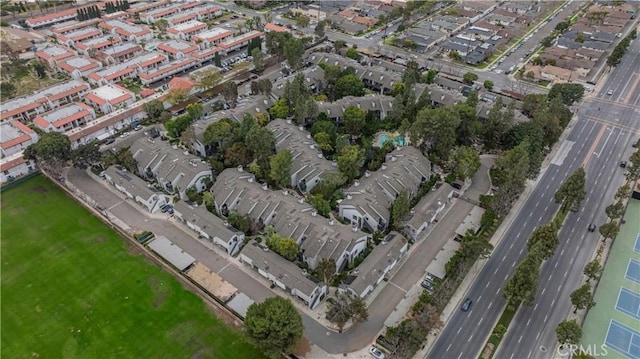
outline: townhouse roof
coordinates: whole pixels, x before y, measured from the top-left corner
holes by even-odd
[[[191,57],[201,61],[206,61],[206,60],[214,57],[216,53],[220,52],[221,50],[217,47],[211,47],[213,48],[209,48],[192,52]]]
[[[0,171],[7,171],[25,163],[28,161],[23,155],[24,151],[19,151],[8,156],[0,158]]]
[[[309,133],[289,121],[281,119],[277,119],[268,123],[266,127],[274,133],[276,149],[280,151],[288,149],[292,153],[291,166],[291,174],[297,174],[298,181],[305,179],[310,180],[317,176],[321,176],[325,173],[331,172],[335,172],[336,168],[332,166],[331,161],[324,158],[320,149]]]
[[[446,264],[456,252],[461,245],[460,243],[454,240],[448,240],[444,245],[440,251],[436,255],[436,256],[427,268],[427,272],[432,275],[438,278],[443,279],[446,274]]]
[[[474,206],[469,214],[465,218],[461,224],[456,229],[455,233],[460,236],[465,236],[468,230],[476,232],[480,229],[482,217],[485,211],[486,210],[478,206]]]
[[[33,121],[35,124],[44,129],[48,128],[51,124],[54,128],[59,128],[73,121],[78,120],[91,115],[93,110],[83,103],[75,102],[37,116]]]
[[[283,32],[289,32],[291,31],[287,28],[283,26],[280,26],[270,22],[265,25],[264,30],[268,32],[268,31]]]
[[[204,232],[208,234],[211,238],[217,237],[228,242],[233,237],[243,233],[207,210],[204,206],[200,206],[194,207],[181,200],[179,200],[173,204],[175,211],[180,213],[183,220],[187,221],[199,227]]]
[[[137,35],[142,35],[151,32],[149,29],[140,25],[127,22],[121,20],[116,19],[112,20],[105,21],[100,25],[108,29],[116,29],[116,33],[124,36]]]
[[[103,65],[100,62],[85,56],[77,56],[75,57],[68,58],[58,62],[58,67],[59,67],[68,72],[71,73],[77,69],[82,72],[88,71],[94,69],[99,68]]]
[[[134,174],[119,166],[111,165],[105,171],[105,175],[113,181],[114,185],[120,186],[133,196],[141,198],[146,201],[160,192],[157,191],[144,180]]]
[[[25,125],[18,121],[8,121],[0,124],[0,147],[5,150],[25,142],[31,141],[32,137],[35,133],[34,131]]]
[[[429,221],[436,213],[439,207],[446,202],[451,193],[455,189],[449,184],[445,182],[437,184],[435,190],[430,191],[424,195],[424,196],[412,210],[409,218],[406,223],[414,228],[418,228],[424,223]]]
[[[170,263],[180,271],[184,270],[196,262],[195,258],[189,254],[185,252],[178,246],[165,237],[163,236],[158,236],[148,243],[148,247]]]
[[[125,88],[119,85],[115,84],[109,84],[92,90],[84,97],[87,99],[99,105],[103,105],[107,103],[114,105],[124,102],[128,100],[134,100],[135,96],[132,92]]]
[[[97,37],[78,43],[76,43],[76,47],[81,49],[96,48],[100,48],[108,46],[108,45],[122,42],[120,36],[115,36],[108,34],[103,36]]]
[[[466,8],[470,8],[480,12],[483,12],[487,10],[493,6],[497,4],[496,3],[492,1],[477,1],[473,0],[475,1],[464,1],[458,5]]]
[[[180,11],[180,8],[177,6],[167,6],[169,7],[164,7],[152,9],[149,10],[140,14],[140,18],[145,18],[150,16],[155,18],[164,17],[168,15],[170,15]]]
[[[393,84],[396,83],[401,82],[401,74],[397,72],[391,72],[384,68],[373,66],[364,66],[352,59],[343,57],[337,54],[316,52],[308,55],[306,60],[315,63],[323,62],[329,65],[339,66],[343,69],[350,67],[354,68],[357,76],[363,80],[376,83],[390,89],[393,88]]]
[[[397,196],[402,190],[406,190],[410,198],[415,195],[420,185],[430,177],[431,170],[430,161],[417,149],[411,146],[404,146],[396,149],[386,156],[386,160],[380,169],[365,175],[344,191],[348,197],[341,202],[340,206],[353,206],[372,216],[384,219],[388,224],[390,216],[389,208]]]
[[[338,261],[345,251],[353,247],[357,241],[366,238],[366,234],[358,230],[318,215],[314,208],[303,199],[288,190],[280,191],[269,190],[267,186],[256,182],[254,176],[249,173],[235,169],[226,169],[219,174],[212,188],[212,193],[219,206],[227,205],[231,207],[232,201],[239,197],[241,201],[232,209],[243,215],[246,214],[257,223],[261,221],[266,221],[268,215],[275,212],[275,216],[269,225],[273,226],[276,233],[302,241],[301,248],[307,258],[331,258]]]
[[[66,47],[59,45],[47,45],[47,47],[40,49],[35,53],[37,57],[41,58],[44,60],[48,61],[49,59],[53,59],[57,60],[75,56],[76,52]]]
[[[347,107],[352,106],[368,111],[379,111],[387,113],[392,109],[394,98],[390,96],[375,94],[371,94],[360,97],[348,96],[333,102],[318,102],[318,111],[326,113],[330,119],[343,115]]]
[[[185,54],[199,50],[198,46],[186,41],[171,39],[173,40],[164,41],[156,47],[157,49],[165,51],[175,55],[181,52]]]
[[[110,80],[119,76],[135,71],[140,66],[144,67],[156,63],[161,63],[166,60],[166,56],[157,52],[153,52],[149,53],[146,53],[121,63],[112,65],[89,75],[88,77],[97,81],[104,79]]]
[[[209,125],[219,121],[222,119],[227,118],[237,122],[241,122],[245,113],[254,116],[259,113],[267,113],[273,102],[270,98],[262,95],[252,96],[245,99],[232,109],[214,112],[212,115],[203,120],[198,121],[192,125],[195,131],[196,137],[199,141],[203,141],[203,135]]]
[[[42,23],[45,23],[54,20],[67,18],[71,19],[76,17],[77,8],[74,8],[45,15],[26,19],[25,22],[28,26],[32,27],[37,26]]]
[[[75,80],[71,80],[63,83],[58,84],[42,90],[31,95],[23,96],[15,98],[0,104],[0,119],[4,119],[13,115],[36,108],[48,101],[52,102],[64,97],[84,91],[88,90],[89,86],[83,82]]]
[[[128,13],[125,11],[118,11],[108,14],[103,14],[101,18],[101,19],[106,21],[108,20],[123,19],[129,17],[129,13]]]
[[[171,89],[175,88],[191,90],[196,84],[195,82],[190,80],[190,79],[182,77],[175,77],[171,79],[172,80],[168,83],[168,87]]]
[[[196,20],[192,20],[187,22],[179,24],[168,29],[167,32],[175,34],[182,33],[187,33],[207,28],[207,25],[204,23]]]
[[[103,50],[99,53],[108,56],[118,57],[137,52],[141,52],[143,50],[141,46],[133,42],[125,42]]]
[[[443,76],[436,76],[434,83],[439,86],[448,89],[461,90],[464,85],[463,83],[453,80]]]
[[[233,36],[233,32],[225,29],[216,27],[211,29],[207,31],[202,32],[194,36],[194,40],[199,40],[212,42],[229,37]]]
[[[259,244],[252,239],[242,250],[241,254],[250,259],[253,265],[263,272],[268,273],[275,277],[288,288],[296,289],[309,296],[320,286],[319,281],[308,275],[304,275],[299,267],[266,248],[266,246]]]
[[[165,18],[166,21],[170,24],[178,24],[192,20],[198,18],[198,14],[197,11],[191,11],[181,12],[174,14],[171,16]]]
[[[183,152],[176,147],[171,146],[168,142],[159,140],[151,140],[143,137],[138,139],[131,145],[130,150],[140,167],[145,168],[155,168],[157,172],[156,177],[164,179],[173,183],[174,188],[178,188],[182,191],[187,189],[191,181],[197,176],[203,173],[211,173],[211,169],[207,163],[203,161],[198,157],[187,152]]]
[[[86,27],[74,31],[68,32],[64,34],[58,35],[58,39],[62,41],[72,40],[73,41],[80,41],[87,38],[98,36],[102,34],[100,31],[93,27]]]
[[[222,48],[227,49],[242,43],[246,42],[255,38],[263,36],[264,34],[262,31],[253,30],[247,33],[246,33],[225,41],[224,41],[217,45]]]
[[[58,24],[53,25],[50,30],[54,33],[58,34],[62,34],[70,32],[81,28],[90,27],[102,21],[96,18],[88,20],[79,22],[74,20],[75,21],[69,21],[64,23]]]
[[[147,79],[151,80],[159,76],[164,76],[175,73],[181,69],[186,66],[191,66],[196,63],[196,60],[192,58],[182,58],[184,59],[175,60],[152,69],[145,73],[139,73],[138,77],[142,79]]]
[[[379,244],[373,249],[357,269],[358,271],[357,277],[348,285],[357,295],[361,295],[369,286],[375,286],[378,282],[381,276],[386,274],[385,272],[389,266],[400,258],[406,249],[407,241],[402,235],[397,232],[393,231]]]
[[[143,2],[131,4],[130,8],[125,11],[132,14],[142,12],[161,7],[164,7],[170,5],[170,3],[166,1],[160,1],[156,2]]]

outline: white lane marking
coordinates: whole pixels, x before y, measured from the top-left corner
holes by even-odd
[[[491,281],[487,282],[486,286],[485,284],[485,289],[488,288],[488,287],[490,283],[490,282]]]
[[[555,299],[554,299],[551,304],[551,307],[553,307],[555,303]],[[545,318],[545,323],[546,321],[546,316]]]
[[[468,339],[467,342],[471,342],[470,341],[473,337],[473,333]]]
[[[523,247],[519,252],[519,254],[522,254],[524,249]]]
[[[546,288],[543,288],[542,293],[541,291],[541,296],[544,295],[544,294],[546,290]]]
[[[491,308],[492,304],[492,302],[488,305],[488,309]]]
[[[558,293],[561,289],[563,287],[561,286],[563,285],[560,285],[557,290]]]
[[[534,311],[537,309],[538,305],[537,303],[534,308]]]
[[[541,332],[538,332],[536,336],[536,339],[537,341],[540,336]]]
[[[449,344],[446,350],[446,352],[448,352],[450,348],[452,345],[453,344]]]
[[[483,316],[478,323],[479,326],[482,322],[484,318]]]
[[[527,322],[526,326],[528,326],[530,323],[531,319],[530,318]]]
[[[456,334],[459,334],[462,328],[463,327],[460,327],[457,332]]]
[[[567,272],[566,270],[563,276],[563,278],[566,278],[568,273],[568,269]]]
[[[514,265],[515,267],[516,261],[514,261],[511,266],[513,269]]]
[[[554,268],[557,268],[558,264],[558,262],[556,262],[554,266]]]
[[[570,264],[574,264],[573,263],[575,259],[575,257],[572,257],[570,261]]]
[[[460,359],[462,357],[463,353],[462,351],[458,357],[458,359]]]
[[[518,343],[520,343],[523,337],[522,335],[521,335],[518,341]]]
[[[546,322],[548,318],[548,315],[545,315],[545,317],[543,321],[544,322]]]

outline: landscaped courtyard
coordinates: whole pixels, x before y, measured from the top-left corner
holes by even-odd
[[[260,358],[260,352],[251,345],[240,331],[230,327],[214,316],[199,297],[184,288],[178,281],[141,255],[132,253],[126,241],[42,176],[37,176],[2,193],[1,210],[1,266],[2,314],[1,333],[2,357],[15,358]]]

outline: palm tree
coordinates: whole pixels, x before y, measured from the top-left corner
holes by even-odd
[[[271,23],[273,19],[272,13],[269,12],[265,12],[263,15],[263,17],[265,24],[267,23]]]

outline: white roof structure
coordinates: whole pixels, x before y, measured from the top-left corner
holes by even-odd
[[[180,247],[176,245],[164,236],[158,236],[148,244],[151,249],[179,270],[182,271],[189,267],[195,262],[195,258],[183,251]]]

